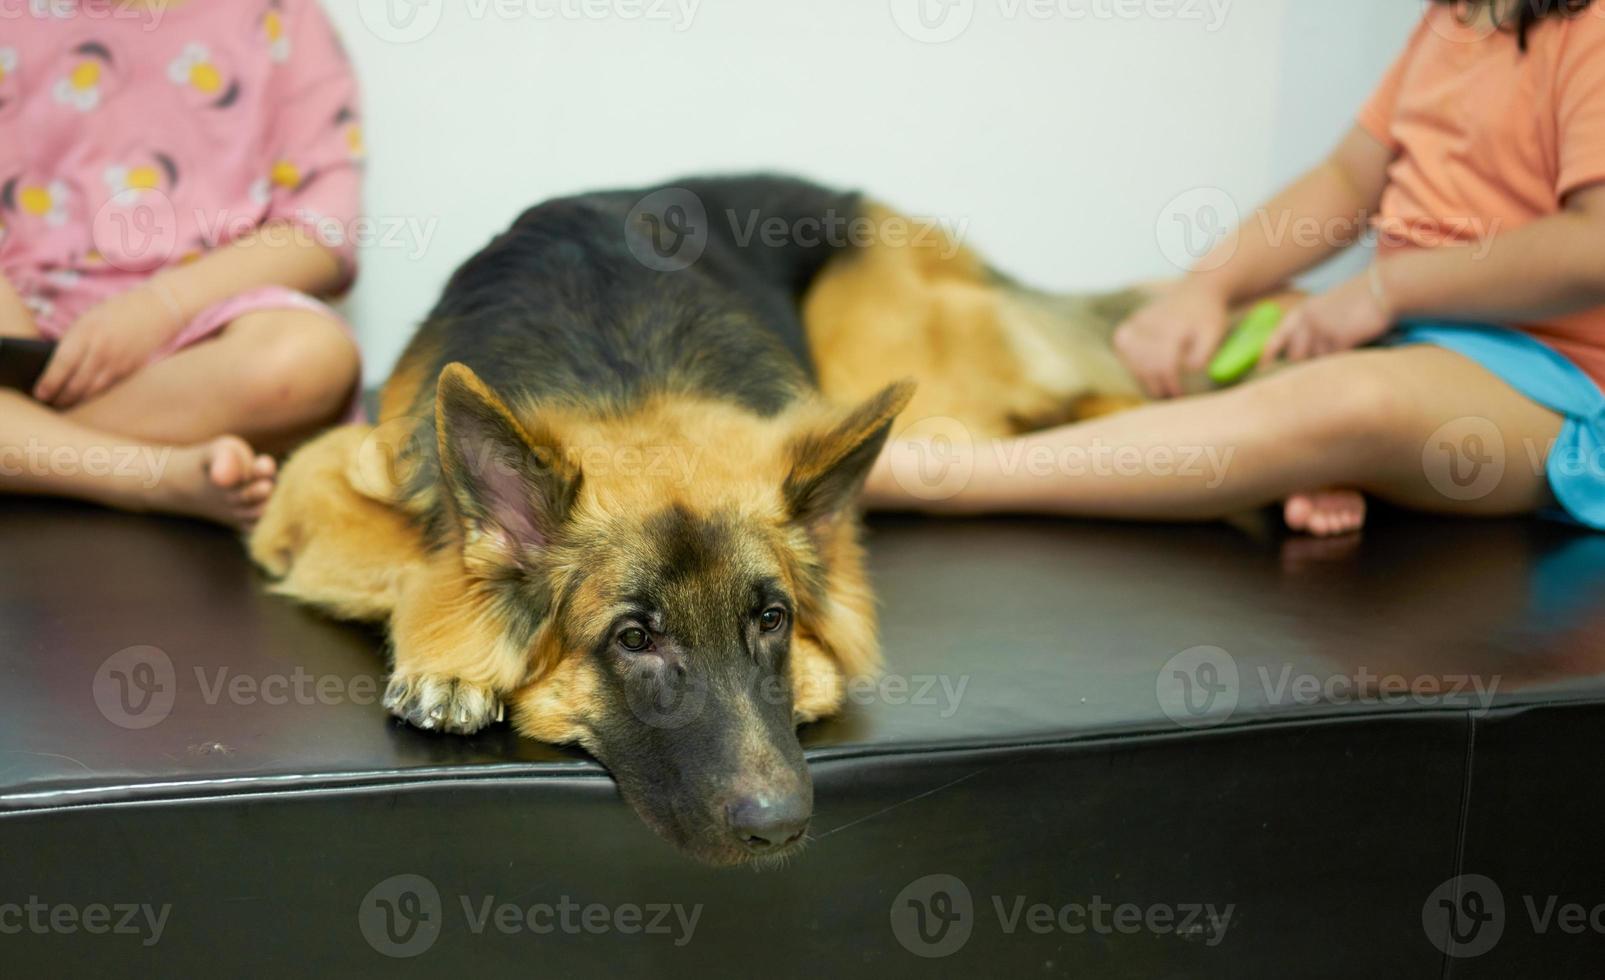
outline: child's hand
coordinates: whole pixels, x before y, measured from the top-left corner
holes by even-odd
[[[1375,288],[1375,276],[1360,276],[1328,292],[1312,298],[1291,310],[1265,346],[1260,363],[1263,368],[1281,357],[1289,361],[1299,361],[1357,348],[1378,339],[1390,329],[1395,319],[1379,289]]]
[[[1114,349],[1146,390],[1155,397],[1174,397],[1182,394],[1181,371],[1202,371],[1219,346],[1229,327],[1229,304],[1225,297],[1194,281],[1189,281],[1145,306],[1119,326],[1114,336]]]
[[[97,396],[144,366],[153,354],[174,337],[182,324],[167,305],[147,288],[140,288],[112,297],[89,310],[65,333],[33,393],[38,400],[64,410]]]

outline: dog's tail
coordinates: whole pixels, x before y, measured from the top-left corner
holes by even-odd
[[[1119,325],[1156,297],[1157,289],[1145,286],[1136,286],[1114,291],[1091,293],[1056,293],[1022,286],[1017,283],[1009,283],[1008,288],[1028,296],[1032,302],[1067,322],[1073,322],[1089,334],[1105,342],[1110,342]]]

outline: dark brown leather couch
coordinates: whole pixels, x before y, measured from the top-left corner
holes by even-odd
[[[877,521],[870,539],[890,674],[839,718],[804,730],[818,788],[812,846],[781,872],[717,871],[694,864],[654,837],[619,799],[603,769],[581,754],[517,739],[502,726],[471,739],[429,735],[394,724],[378,705],[381,641],[270,597],[229,534],[195,524],[0,500],[0,976],[587,976],[1594,977],[1605,962],[1605,854],[1596,753],[1605,742],[1605,540],[1534,520],[1476,524],[1382,517],[1360,542],[1316,543],[1220,526],[1160,528],[1031,521]]]

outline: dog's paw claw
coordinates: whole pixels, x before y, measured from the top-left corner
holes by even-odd
[[[394,710],[403,701],[409,690],[409,686],[403,679],[395,678],[390,681],[382,700],[382,705],[388,710]]]
[[[505,706],[489,687],[447,677],[422,675],[411,677],[394,677],[387,687],[382,704],[395,716],[420,729],[458,734],[471,734],[505,718]]]

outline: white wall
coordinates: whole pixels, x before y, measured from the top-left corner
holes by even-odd
[[[1081,290],[1174,273],[1185,257],[1179,220],[1220,199],[1245,211],[1335,139],[1420,12],[1419,0],[618,0],[324,0],[357,61],[365,85],[371,165],[367,207],[384,240],[365,248],[363,277],[348,306],[368,348],[370,381],[380,379],[454,267],[527,205],[549,196],[598,187],[650,183],[692,172],[779,169],[868,190],[909,210],[962,225],[966,238],[1005,268],[1043,286]]]

